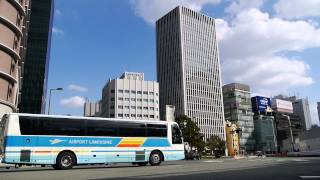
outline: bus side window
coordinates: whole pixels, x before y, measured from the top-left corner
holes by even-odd
[[[167,137],[167,127],[166,125],[158,124],[147,124],[147,136],[150,137]]]
[[[123,123],[119,123],[119,128],[118,135],[124,137],[145,137],[146,135],[146,128],[145,123],[127,122],[121,122]]]
[[[87,123],[87,136],[117,136],[117,124],[113,122],[108,121],[94,120],[88,120]]]
[[[173,124],[172,127],[172,144],[182,144],[182,139],[180,130],[176,124]]]

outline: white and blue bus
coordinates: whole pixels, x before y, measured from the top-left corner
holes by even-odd
[[[23,165],[29,164],[34,165],[51,165],[56,169],[71,169],[74,165],[91,164],[126,163],[130,162],[137,165],[144,166],[149,163],[152,165],[158,165],[163,161],[179,160],[184,159],[184,146],[180,129],[176,122],[135,120],[84,117],[28,114],[11,113],[3,116],[0,128],[0,137],[2,140],[1,147],[4,151],[3,163]]]

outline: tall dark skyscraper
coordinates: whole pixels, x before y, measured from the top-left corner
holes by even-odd
[[[31,8],[29,28],[28,35],[26,57],[23,69],[23,77],[21,93],[21,100],[19,106],[19,112],[28,113],[45,113],[45,102],[47,86],[48,74],[48,70],[50,54],[51,34],[53,18],[54,6],[54,0],[33,0],[31,3]]]

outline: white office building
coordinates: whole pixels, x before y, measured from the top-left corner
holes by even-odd
[[[100,101],[96,102],[92,102],[86,101],[84,105],[84,116],[87,117],[99,117],[100,115],[100,110],[101,104],[100,106]]]
[[[165,115],[166,105],[175,105],[175,115],[178,116],[183,114],[188,116],[199,125],[200,131],[204,136],[205,141],[213,135],[217,135],[225,141],[225,127],[223,103],[221,78],[215,25],[215,21],[213,18],[180,6],[171,11],[156,22],[157,66],[157,78],[160,88],[160,115],[162,120]]]
[[[134,119],[155,120],[159,120],[159,86],[157,82],[151,81],[144,81],[144,73],[129,72],[125,72],[120,78],[109,80],[102,90],[101,111],[101,117],[115,118]]]

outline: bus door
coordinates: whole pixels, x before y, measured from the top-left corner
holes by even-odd
[[[183,140],[182,139],[182,135],[180,130],[177,124],[172,124],[171,127],[171,136],[172,134],[171,140],[172,148],[175,150],[183,150],[184,148]],[[170,156],[172,157],[169,157],[175,159],[179,158],[179,157],[181,153],[178,153],[174,151],[175,152],[172,152]]]
[[[37,137],[33,136],[29,136],[34,133],[35,129],[37,131],[38,121],[30,117],[24,116],[19,116],[19,118],[17,119],[12,119],[8,122],[10,123],[14,123],[15,124],[10,124],[11,127],[18,126],[17,124],[21,125],[20,126],[20,131],[21,135],[17,140],[17,142],[10,142],[10,144],[16,144],[15,146],[19,147],[20,153],[20,163],[34,163],[37,161],[33,158],[34,152],[34,148],[37,144]]]

